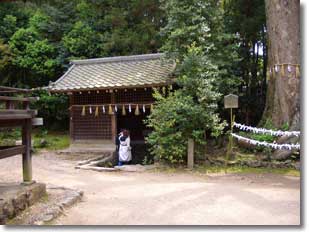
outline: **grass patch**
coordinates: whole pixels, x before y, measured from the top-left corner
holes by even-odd
[[[41,149],[43,148],[49,150],[58,150],[67,148],[70,144],[70,139],[68,133],[64,132],[48,132],[44,133],[40,132],[35,132],[33,133],[34,147],[36,149]]]
[[[233,166],[225,168],[224,166],[207,166],[203,165],[205,166],[197,166],[193,171],[195,172],[208,174],[209,173],[247,173],[264,174],[269,173],[285,175],[294,176],[300,177],[300,171],[295,169],[289,168],[257,168],[242,166]]]
[[[40,129],[32,131],[32,138],[33,146],[35,150],[45,148],[43,149],[51,150],[55,150],[67,148],[70,144],[70,140],[68,132],[46,131],[48,130],[43,129]],[[17,140],[21,141],[22,139],[21,134],[21,130],[19,129],[12,129],[8,130],[4,130],[0,131],[0,146],[14,146]]]
[[[202,174],[207,174],[224,173],[247,174],[251,173],[256,174],[268,174],[268,173],[284,175],[300,177],[300,171],[295,169],[289,168],[257,168],[242,166],[231,166],[226,168],[223,166],[212,166],[200,165],[196,165],[194,169],[192,171],[193,173]],[[154,172],[162,172],[170,174],[175,173],[184,173],[182,172],[189,170],[184,167],[185,166],[174,167],[164,166],[160,166],[152,170]]]

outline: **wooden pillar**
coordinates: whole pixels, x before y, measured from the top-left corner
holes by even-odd
[[[30,103],[31,102],[27,101],[23,103],[23,108],[27,110],[31,109],[30,108]]]
[[[6,101],[6,109],[14,109],[15,107],[14,102],[12,101]]]
[[[72,143],[74,140],[74,124],[73,119],[74,113],[73,113],[74,111],[72,107],[72,106],[74,103],[74,95],[72,94],[70,95],[69,96],[69,121],[70,119],[69,125],[70,139]]]
[[[187,166],[189,169],[193,169],[194,163],[194,143],[193,139],[189,139],[188,142],[188,147],[187,162]]]
[[[111,129],[112,139],[113,143],[115,143],[115,139],[117,132],[117,120],[115,112],[113,113],[115,114],[111,115]],[[111,94],[111,104],[115,104],[115,94],[113,91]]]
[[[23,171],[23,181],[26,182],[31,182],[32,180],[32,166],[31,147],[31,128],[32,126],[31,119],[26,119],[23,124],[22,131],[22,144],[25,145],[25,151],[22,155]]]

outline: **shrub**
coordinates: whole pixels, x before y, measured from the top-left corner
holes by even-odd
[[[44,121],[44,128],[54,130],[68,130],[68,106],[69,108],[68,102],[68,98],[66,95],[60,94],[55,94],[51,95],[45,90],[41,90],[34,92],[34,96],[38,96],[41,99],[34,103],[32,107],[38,110],[38,115],[39,117],[43,117]]]
[[[218,114],[216,113],[217,107],[217,100],[220,95],[215,91],[212,84],[217,74],[216,69],[203,54],[201,50],[193,45],[188,50],[188,54],[185,56],[180,68],[181,75],[178,78],[178,83],[181,88],[172,92],[168,89],[163,88],[162,93],[156,90],[154,96],[157,102],[151,114],[146,121],[148,126],[153,128],[153,132],[148,136],[147,141],[150,145],[150,152],[157,158],[173,163],[183,163],[185,159],[187,148],[187,142],[190,137],[198,145],[204,145],[206,142],[205,138],[206,130],[211,131],[212,135],[216,136],[220,135],[224,127],[225,123],[221,123]]]

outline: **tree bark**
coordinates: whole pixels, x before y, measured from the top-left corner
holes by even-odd
[[[291,72],[288,71],[288,65],[283,65],[284,71],[281,70],[282,66],[279,66],[279,71],[275,73],[274,66],[280,64],[300,64],[300,26],[299,22],[300,14],[300,4],[299,0],[265,0],[268,42],[268,70],[272,69],[272,73],[267,73],[270,77],[268,84],[266,104],[263,117],[264,121],[267,119],[271,119],[274,126],[280,128],[283,124],[288,123],[290,127],[290,130],[300,130],[300,125],[299,121],[300,117],[300,95],[299,91],[300,77],[297,77],[296,72],[296,66],[291,66]]]

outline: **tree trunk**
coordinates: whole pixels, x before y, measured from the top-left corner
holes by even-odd
[[[291,66],[291,72],[288,71],[288,65],[279,66],[278,72],[275,72],[274,65],[287,64],[300,64],[300,27],[299,23],[300,13],[300,4],[299,0],[266,0],[265,2],[267,23],[268,45],[268,70],[272,69],[272,73],[267,73],[270,77],[268,84],[266,104],[263,117],[264,121],[267,119],[271,119],[274,126],[278,128],[287,122],[289,125],[291,130],[300,130],[300,125],[299,121],[300,113],[300,90],[299,86],[300,80],[297,76],[296,66]]]

